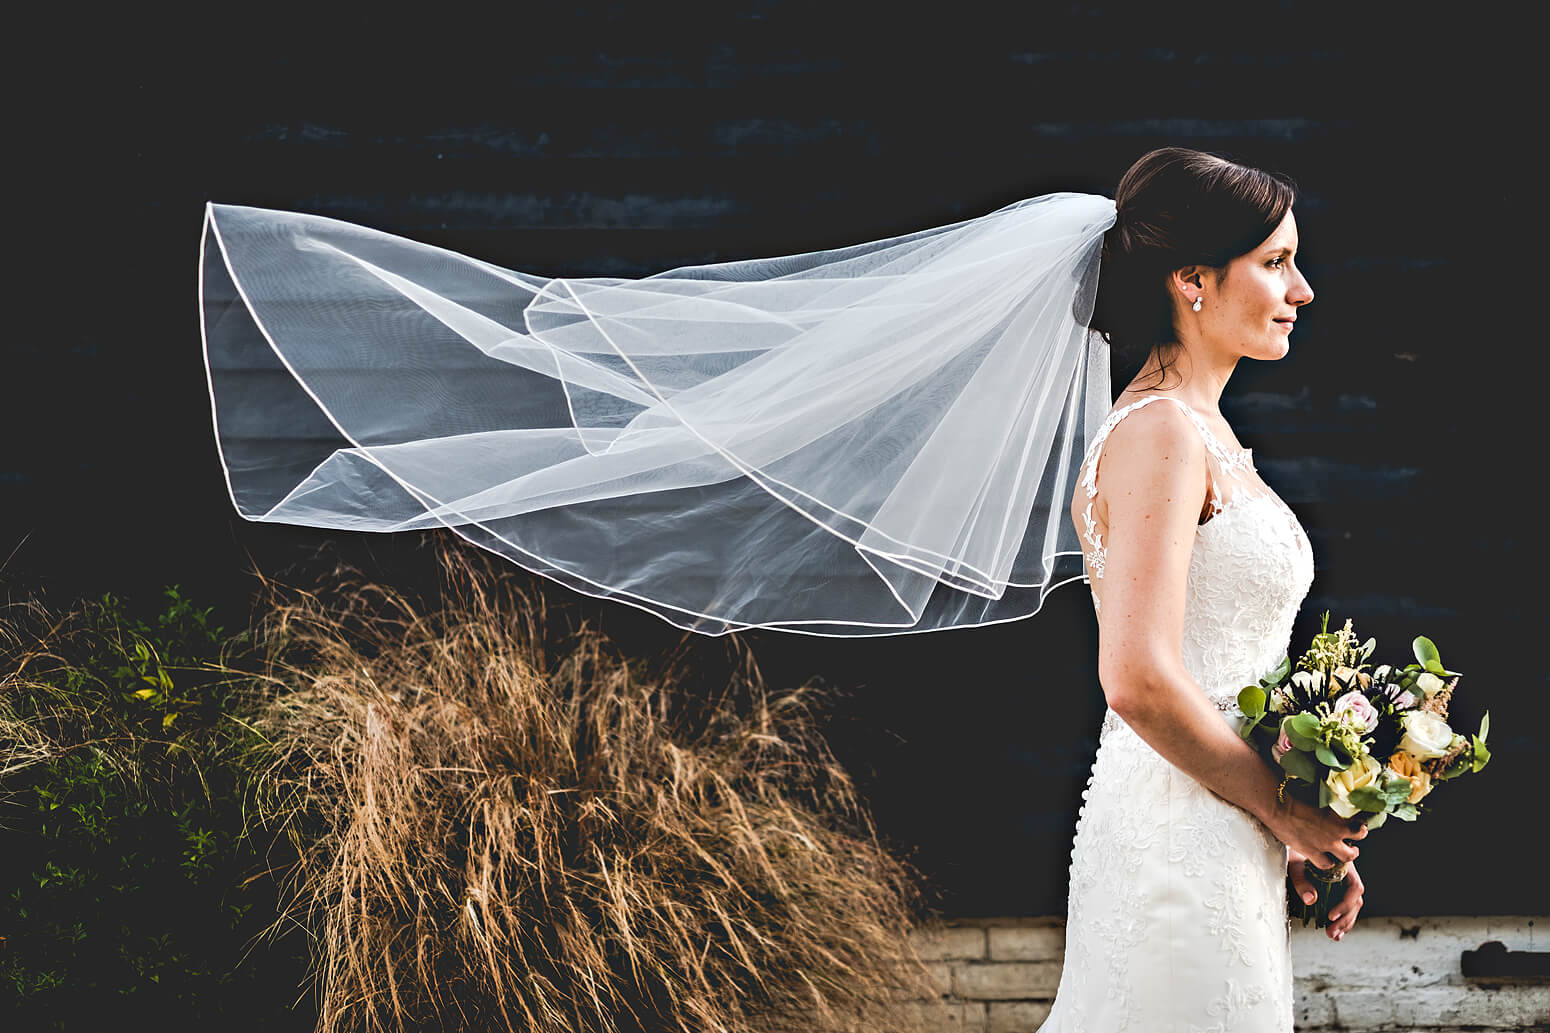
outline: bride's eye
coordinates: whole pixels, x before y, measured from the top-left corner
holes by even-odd
[[[1270,261],[1269,265],[1273,268],[1278,268],[1280,263],[1284,263],[1286,259],[1284,256],[1278,256]]]

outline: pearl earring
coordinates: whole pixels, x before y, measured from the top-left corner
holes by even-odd
[[[1192,310],[1196,312],[1201,311],[1202,305],[1202,297],[1197,296],[1192,306]]]

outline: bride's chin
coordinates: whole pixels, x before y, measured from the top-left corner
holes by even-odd
[[[1289,352],[1291,343],[1287,340],[1271,343],[1271,344],[1259,354],[1253,357],[1265,360],[1275,361],[1285,357]]]

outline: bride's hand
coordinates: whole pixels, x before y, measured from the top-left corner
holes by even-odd
[[[1347,865],[1346,889],[1344,896],[1332,908],[1329,915],[1330,923],[1325,930],[1328,937],[1337,942],[1352,928],[1363,905],[1364,884],[1353,861]],[[1288,849],[1288,871],[1295,890],[1305,903],[1311,904],[1315,898],[1314,888],[1306,873],[1306,857],[1294,849]]]
[[[1292,850],[1300,854],[1320,868],[1329,868],[1338,863],[1353,861],[1359,854],[1359,848],[1347,841],[1364,839],[1367,834],[1365,821],[1353,830],[1346,820],[1325,809],[1316,808],[1299,800],[1293,799],[1289,808],[1278,813],[1271,832]]]

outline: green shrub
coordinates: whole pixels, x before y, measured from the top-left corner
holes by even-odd
[[[264,873],[285,860],[264,837],[250,835],[244,817],[257,736],[238,718],[238,698],[247,683],[221,670],[246,635],[229,638],[175,588],[168,588],[159,611],[143,617],[111,594],[58,616],[34,601],[9,604],[0,623],[0,986],[20,1029],[83,1029],[104,1019],[149,1028],[191,1028],[194,1022],[219,1021],[224,1028],[311,1029],[316,1015],[304,990],[305,947],[299,935],[254,945],[276,916],[275,885]]]

